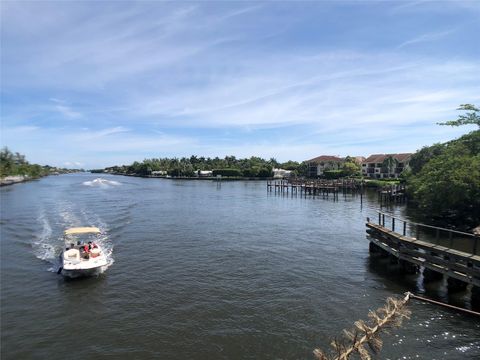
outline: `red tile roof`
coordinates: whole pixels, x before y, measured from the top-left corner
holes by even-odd
[[[344,162],[344,158],[341,158],[337,156],[326,155],[322,155],[307,161],[308,162],[313,163],[330,162]]]
[[[402,163],[408,160],[414,154],[410,153],[401,153],[399,154],[378,154],[370,155],[367,159],[362,162],[367,163],[382,163],[386,158],[390,156],[397,160],[397,161]]]

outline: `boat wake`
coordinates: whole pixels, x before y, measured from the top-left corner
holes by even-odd
[[[86,181],[82,183],[83,185],[93,187],[98,187],[107,188],[111,186],[117,186],[121,185],[121,183],[116,181],[109,180],[101,178],[97,178],[91,181]]]
[[[103,273],[114,263],[113,252],[113,245],[109,236],[108,227],[98,216],[89,214],[84,211],[76,215],[70,210],[64,209],[60,212],[56,223],[50,222],[49,216],[43,211],[38,218],[41,230],[35,236],[32,245],[34,255],[39,259],[45,261],[51,265],[47,271],[57,272],[61,265],[60,255],[64,249],[65,244],[63,237],[63,231],[68,228],[85,224],[98,227],[101,231],[96,240],[105,253],[107,260],[107,265],[101,268],[99,273]]]
[[[32,243],[35,256],[40,259],[45,261],[49,261],[54,258],[56,253],[58,249],[58,245],[56,246],[57,241],[52,241],[52,229],[47,217],[43,212],[38,219],[41,224],[41,232],[35,236],[33,244]]]

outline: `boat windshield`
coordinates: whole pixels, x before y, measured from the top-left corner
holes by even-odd
[[[77,227],[75,228],[70,228],[66,230],[65,230],[64,234],[67,235],[89,234],[98,234],[100,233],[100,229],[96,227]]]
[[[65,231],[64,236],[64,240],[68,247],[72,248],[76,248],[81,245],[86,244],[91,241],[92,242],[98,241],[98,235],[100,234],[100,230],[97,228],[72,228]]]

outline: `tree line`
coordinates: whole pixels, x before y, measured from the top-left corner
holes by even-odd
[[[459,109],[468,113],[459,116],[457,120],[440,123],[440,125],[458,126],[463,125],[477,125],[479,130],[475,130],[454,140],[444,143],[440,143],[424,147],[415,153],[412,157],[409,164],[410,170],[404,174],[406,180],[409,197],[418,208],[423,216],[442,223],[467,229],[480,225],[480,111],[477,107],[469,104],[460,105]]]
[[[38,164],[32,164],[27,161],[25,155],[15,152],[10,151],[7,146],[0,150],[0,178],[4,178],[8,176],[25,176],[31,178],[38,178],[55,172],[62,173],[72,171],[67,169],[53,167],[48,165],[43,166]]]
[[[131,175],[150,175],[155,171],[161,171],[170,176],[175,177],[193,177],[197,175],[199,171],[212,171],[216,174],[227,176],[242,177],[259,177],[263,178],[273,176],[273,168],[281,168],[293,171],[295,175],[301,176],[306,174],[308,168],[306,164],[293,161],[282,163],[277,162],[274,158],[268,160],[258,157],[254,157],[238,159],[234,156],[225,156],[225,158],[214,157],[214,158],[192,155],[191,157],[173,158],[156,158],[146,159],[141,162],[136,161],[130,165],[114,166],[105,168],[104,171],[115,173]]]
[[[197,175],[199,171],[212,171],[214,176],[219,175],[233,177],[256,178],[268,178],[273,176],[273,169],[278,168],[291,171],[293,176],[304,177],[309,177],[309,167],[308,162],[297,162],[291,160],[281,163],[272,157],[268,160],[258,157],[254,157],[238,159],[234,156],[227,156],[223,158],[216,157],[214,158],[191,155],[191,157],[173,158],[158,158],[146,159],[141,162],[136,161],[130,165],[114,166],[99,170],[92,170],[92,172],[107,172],[121,174],[147,176],[157,171],[165,172],[163,174],[173,177],[193,177]],[[356,163],[354,158],[348,156],[339,170],[328,170],[324,172],[326,178],[336,178],[348,176],[361,176],[361,170],[360,164]]]

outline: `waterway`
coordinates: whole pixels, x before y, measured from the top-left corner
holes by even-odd
[[[317,347],[328,350],[330,340],[359,319],[367,319],[368,311],[382,306],[388,296],[400,296],[408,290],[469,307],[466,293],[449,297],[442,284],[425,289],[417,276],[400,276],[384,261],[373,261],[369,256],[365,230],[366,216],[374,217],[379,207],[375,195],[317,198],[267,193],[265,182],[178,181],[114,176],[101,176],[109,182],[95,182],[95,174],[75,174],[49,177],[0,189],[1,211],[1,359],[313,359],[312,350]],[[480,321],[476,318],[413,300],[409,306],[412,316],[402,327],[382,336],[384,346],[378,359],[478,359],[480,355]],[[109,268],[98,277],[70,280],[56,274],[59,255],[63,247],[62,232],[68,226],[99,226],[103,233],[102,244],[109,254]],[[386,209],[402,217],[406,209],[399,206]]]

